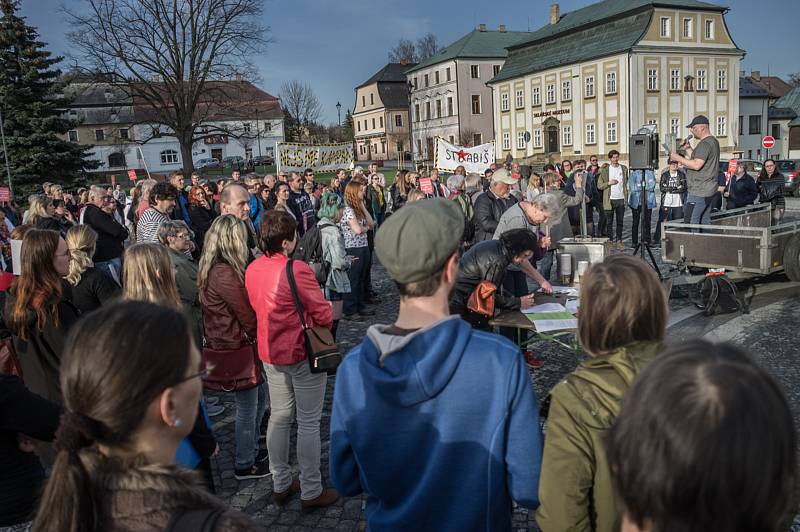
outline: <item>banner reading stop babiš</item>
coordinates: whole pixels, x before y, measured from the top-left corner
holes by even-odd
[[[436,138],[435,161],[435,166],[438,170],[452,172],[459,166],[464,166],[467,173],[476,173],[483,174],[494,160],[495,149],[494,142],[492,142],[473,147],[465,147],[452,144],[439,137]]]
[[[280,142],[276,147],[276,163],[278,171],[301,172],[307,168],[311,168],[315,171],[334,171],[340,168],[350,168],[354,160],[353,143],[325,144],[321,145],[313,144],[287,143]]]

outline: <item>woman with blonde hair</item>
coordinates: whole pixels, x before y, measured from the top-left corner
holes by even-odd
[[[374,223],[364,203],[366,185],[354,177],[347,186],[345,190],[345,208],[339,223],[343,233],[346,252],[348,256],[354,257],[348,275],[350,281],[351,291],[344,294],[344,319],[359,321],[359,315],[364,316],[371,315],[370,311],[364,310],[368,288],[368,265],[370,261],[370,256],[368,237],[368,231],[374,228]]]
[[[95,253],[98,235],[92,228],[86,225],[78,225],[70,228],[67,232],[65,240],[70,253],[69,272],[64,278],[72,287],[71,294],[71,301],[82,314],[92,311],[119,295],[120,287],[104,272],[94,267],[92,259]]]
[[[52,199],[44,194],[40,194],[33,197],[30,203],[29,212],[27,223],[38,229],[45,229],[58,231],[63,237],[62,226],[54,216],[55,210]]]
[[[215,219],[207,233],[197,272],[197,282],[205,334],[204,354],[218,360],[229,360],[238,367],[250,367],[248,374],[255,376],[247,382],[241,381],[226,383],[217,380],[213,372],[208,381],[208,387],[235,388],[235,478],[240,480],[265,477],[269,474],[266,452],[259,449],[261,423],[266,409],[267,392],[262,367],[256,351],[257,321],[255,312],[251,306],[244,283],[249,254],[247,225],[244,221],[232,215],[224,215]]]
[[[125,251],[123,263],[123,288],[122,293],[123,299],[145,301],[181,310],[182,306],[175,278],[175,272],[166,247],[160,244],[152,243],[142,243],[133,245]]]
[[[661,352],[668,312],[664,291],[654,271],[640,258],[624,255],[614,255],[590,267],[582,283],[578,329],[581,345],[590,357],[551,390],[549,411],[539,489],[541,503],[536,516],[537,522],[543,531],[590,530],[601,532],[618,532],[622,523],[612,488],[611,475],[605,450],[606,434],[620,410],[622,398],[639,372]]]

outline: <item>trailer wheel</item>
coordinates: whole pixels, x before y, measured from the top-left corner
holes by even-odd
[[[783,260],[785,272],[787,276],[791,281],[800,282],[800,234],[795,234],[789,241],[784,251]]]

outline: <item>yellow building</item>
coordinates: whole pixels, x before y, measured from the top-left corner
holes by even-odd
[[[645,124],[655,124],[662,140],[672,141],[688,134],[686,126],[696,114],[703,114],[709,118],[711,132],[719,139],[722,152],[732,154],[736,147],[739,97],[739,66],[744,53],[734,42],[725,23],[726,8],[696,0],[607,0],[561,15],[558,4],[551,5],[550,24],[533,33],[529,39],[509,48],[509,57],[500,72],[492,80],[497,156],[531,160],[588,158],[590,154],[605,154],[614,148],[627,161],[629,136]]]
[[[402,63],[390,63],[364,83],[356,88],[356,99],[353,115],[353,123],[357,160],[363,161],[396,159],[398,153],[411,152],[409,122],[409,92],[405,71],[415,65]]]

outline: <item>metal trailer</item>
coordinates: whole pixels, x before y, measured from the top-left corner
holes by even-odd
[[[663,222],[662,257],[664,262],[681,266],[692,266],[708,268],[725,268],[732,277],[743,278],[770,274],[783,271],[791,281],[800,281],[800,219],[788,215],[776,225],[772,218],[771,204],[767,203],[713,213],[710,225],[691,224],[680,221]]]

